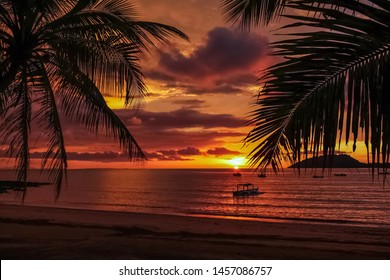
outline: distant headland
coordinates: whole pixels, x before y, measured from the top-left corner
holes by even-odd
[[[332,162],[330,157],[327,158],[325,166],[324,163],[325,158],[322,156],[318,157],[317,159],[309,158],[298,163],[292,164],[294,165],[289,166],[289,168],[324,168],[322,167],[329,168],[360,168],[369,167],[370,165],[360,162],[352,157],[348,155],[344,154],[339,154],[341,155],[335,155],[332,160]]]

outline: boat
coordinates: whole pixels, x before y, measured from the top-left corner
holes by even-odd
[[[259,189],[252,184],[250,183],[247,183],[243,184],[237,184],[236,190],[234,191],[233,192],[233,196],[247,196],[258,195],[260,194]]]
[[[233,176],[237,176],[237,177],[241,176],[241,173],[237,172],[235,172],[234,171]]]
[[[316,175],[314,175],[313,178],[319,179],[320,178],[324,178],[324,176],[320,175],[322,176]]]
[[[339,177],[344,177],[348,175],[344,173],[337,173],[333,175]]]

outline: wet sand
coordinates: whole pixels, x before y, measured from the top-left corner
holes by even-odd
[[[54,208],[18,206],[0,204],[0,259],[309,259],[390,259],[390,228],[354,225],[309,223],[287,221],[263,221],[163,215]]]

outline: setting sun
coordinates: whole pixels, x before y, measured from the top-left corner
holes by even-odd
[[[243,157],[236,157],[228,161],[231,165],[235,166],[235,169],[238,169],[239,166],[245,165],[245,158]]]

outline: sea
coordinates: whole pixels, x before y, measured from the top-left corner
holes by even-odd
[[[372,177],[367,169],[334,169],[330,175],[326,170],[323,178],[313,178],[313,175],[320,175],[323,170],[302,170],[299,175],[296,170],[286,169],[279,174],[268,173],[266,178],[260,178],[252,170],[241,171],[242,177],[235,177],[232,170],[216,169],[136,169],[125,170],[107,169],[85,169],[83,170],[68,170],[67,180],[57,201],[55,197],[54,186],[43,186],[35,188],[29,188],[24,201],[14,192],[0,194],[0,204],[22,204],[26,205],[81,209],[131,212],[228,218],[229,219],[246,219],[316,223],[332,223],[381,227],[390,227],[390,176],[376,175]],[[246,197],[233,197],[232,192],[240,183],[252,183],[261,190],[261,195]],[[38,170],[30,172],[30,181],[45,181]],[[0,180],[13,179],[13,171],[1,170]],[[346,173],[345,177],[335,177],[334,173]]]

